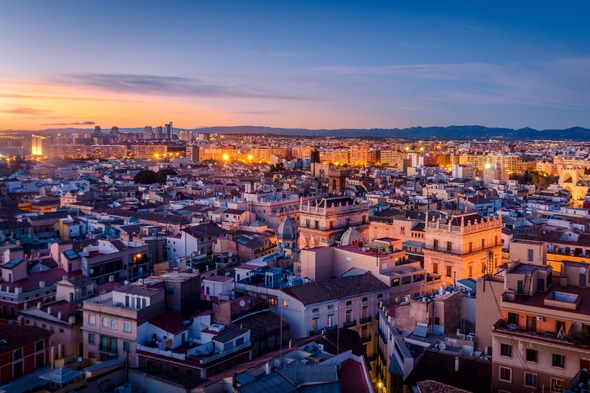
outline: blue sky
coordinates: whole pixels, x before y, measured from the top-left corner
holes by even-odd
[[[574,126],[590,126],[590,26],[586,20],[590,10],[590,2],[580,1],[544,2],[414,1],[219,1],[181,2],[3,1],[0,23],[0,129],[38,129],[84,123],[126,127],[163,124],[172,120],[177,127],[191,128],[216,125],[253,125],[318,128],[383,128],[438,125],[475,124],[504,127],[564,128]]]

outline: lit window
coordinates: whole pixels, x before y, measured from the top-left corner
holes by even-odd
[[[283,306],[286,307],[288,307],[289,303],[289,302],[286,298],[283,302]]]

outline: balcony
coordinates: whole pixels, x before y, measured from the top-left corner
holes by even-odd
[[[520,329],[517,324],[511,324],[503,319],[499,319],[493,326],[492,334],[509,335],[513,337],[519,337],[526,340],[532,340],[545,342],[553,345],[557,345],[569,347],[590,347],[590,332],[569,330],[568,334],[563,337],[565,338],[559,338],[557,333],[549,331],[542,332]]]
[[[360,323],[363,324],[368,323],[372,321],[372,317],[370,316],[366,316],[368,317],[360,318]]]
[[[344,323],[344,327],[347,328],[351,327],[356,326],[357,322],[356,320],[351,320],[353,321],[346,322]]]

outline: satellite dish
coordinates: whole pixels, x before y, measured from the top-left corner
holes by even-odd
[[[79,358],[78,356],[76,360],[78,361],[77,362],[81,363],[83,359],[83,358],[79,356]]]
[[[367,250],[365,249],[367,248],[363,247],[360,249],[364,252]]]
[[[587,270],[587,268],[585,267],[580,267],[580,272],[581,274],[585,274]]]
[[[245,301],[244,300],[240,300],[239,305],[242,307],[246,306],[245,305]]]
[[[440,343],[439,348],[440,350],[444,351],[446,349],[446,345],[444,343]]]
[[[90,274],[93,274],[94,273],[94,269],[90,269]]]
[[[232,258],[231,257],[233,256],[233,253],[232,252],[228,252],[228,257]]]
[[[127,281],[126,279],[124,282],[124,285],[128,285],[129,283],[128,279]]]

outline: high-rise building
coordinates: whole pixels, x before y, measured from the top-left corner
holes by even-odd
[[[144,128],[143,139],[144,139],[148,140],[153,139],[153,131],[152,126],[145,126]]]
[[[171,140],[172,139],[173,131],[173,123],[171,122],[165,125],[166,128],[165,133],[165,139]]]
[[[199,146],[190,144],[186,146],[186,156],[188,160],[193,161],[199,162]]]
[[[156,134],[155,139],[160,140],[162,139],[163,129],[163,127],[161,126],[157,126],[156,130]]]
[[[97,135],[101,135],[102,133],[101,127],[97,125],[98,126],[95,126],[94,130],[94,134]]]
[[[32,156],[38,156],[48,155],[50,148],[49,139],[45,136],[36,135],[32,135],[32,139],[31,152]]]

